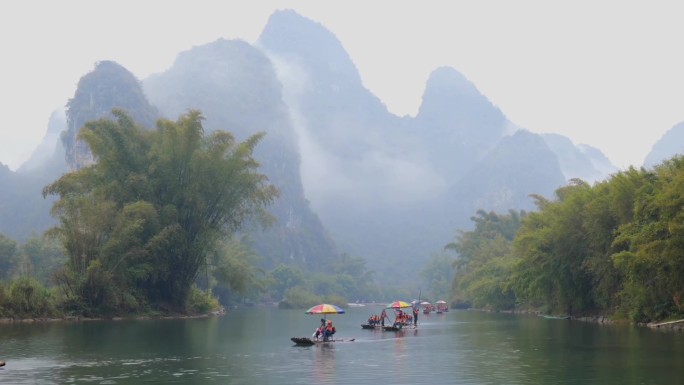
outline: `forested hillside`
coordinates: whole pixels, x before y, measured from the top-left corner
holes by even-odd
[[[651,169],[628,169],[592,186],[578,179],[556,190],[554,200],[536,196],[537,211],[527,213],[511,211],[507,214],[477,212],[474,230],[459,232],[448,248],[457,252],[456,277],[453,282],[455,301],[483,308],[504,309],[525,306],[564,315],[600,314],[642,322],[664,319],[684,315],[684,157],[675,157]]]

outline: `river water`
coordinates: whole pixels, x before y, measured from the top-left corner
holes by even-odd
[[[294,346],[289,337],[310,336],[319,322],[320,316],[306,315],[303,311],[256,307],[230,310],[225,316],[199,319],[101,321],[0,325],[0,358],[8,363],[0,371],[0,384],[413,384],[684,384],[684,333],[656,331],[628,326],[604,326],[576,321],[547,319],[535,316],[456,311],[440,314],[420,315],[418,329],[398,332],[386,332],[360,329],[370,314],[380,314],[380,307],[349,308],[345,314],[327,316],[337,327],[336,337],[350,341],[306,347]]]

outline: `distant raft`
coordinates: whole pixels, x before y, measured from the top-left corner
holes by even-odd
[[[570,320],[571,318],[570,316],[566,316],[562,315],[561,316],[547,315],[542,315],[543,318],[550,319],[566,320]]]
[[[5,361],[1,361],[0,359],[0,367],[2,367],[6,365]]]
[[[318,344],[322,344],[342,342],[351,342],[355,341],[355,338],[349,339],[330,339],[326,341],[320,340],[314,340],[308,337],[291,337],[291,341],[295,343],[295,345],[302,346],[310,346]]]

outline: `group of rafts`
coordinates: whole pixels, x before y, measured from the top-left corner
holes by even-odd
[[[372,315],[368,318],[367,323],[360,325],[364,329],[377,329],[385,331],[399,331],[405,329],[413,329],[417,328],[417,319],[421,306],[423,314],[428,314],[433,311],[437,313],[442,313],[448,311],[448,307],[446,301],[438,301],[434,304],[424,301],[419,303],[416,301],[410,303],[402,301],[394,301],[386,306],[382,311],[380,315]],[[323,343],[349,341],[354,341],[355,339],[346,340],[334,338],[335,329],[331,321],[321,318],[321,326],[316,329],[311,337],[292,337],[291,341],[298,345],[313,345],[319,343]],[[335,305],[325,304],[321,304],[313,307],[305,312],[307,314],[343,314],[345,310]],[[390,318],[387,314],[387,309],[394,310],[394,320],[390,320]]]

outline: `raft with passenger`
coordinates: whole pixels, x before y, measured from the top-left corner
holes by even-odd
[[[291,341],[295,343],[295,345],[302,346],[310,346],[320,344],[336,343],[343,342],[351,342],[355,341],[355,338],[349,339],[335,339],[321,340],[313,339],[309,337],[291,337]]]
[[[325,343],[330,343],[352,341],[355,339],[347,340],[335,339],[336,328],[333,326],[332,321],[325,318],[328,314],[344,314],[345,310],[335,305],[329,304],[319,304],[308,309],[305,314],[325,315],[320,319],[321,323],[319,327],[317,327],[311,337],[291,337],[290,340],[299,346],[308,346]]]

